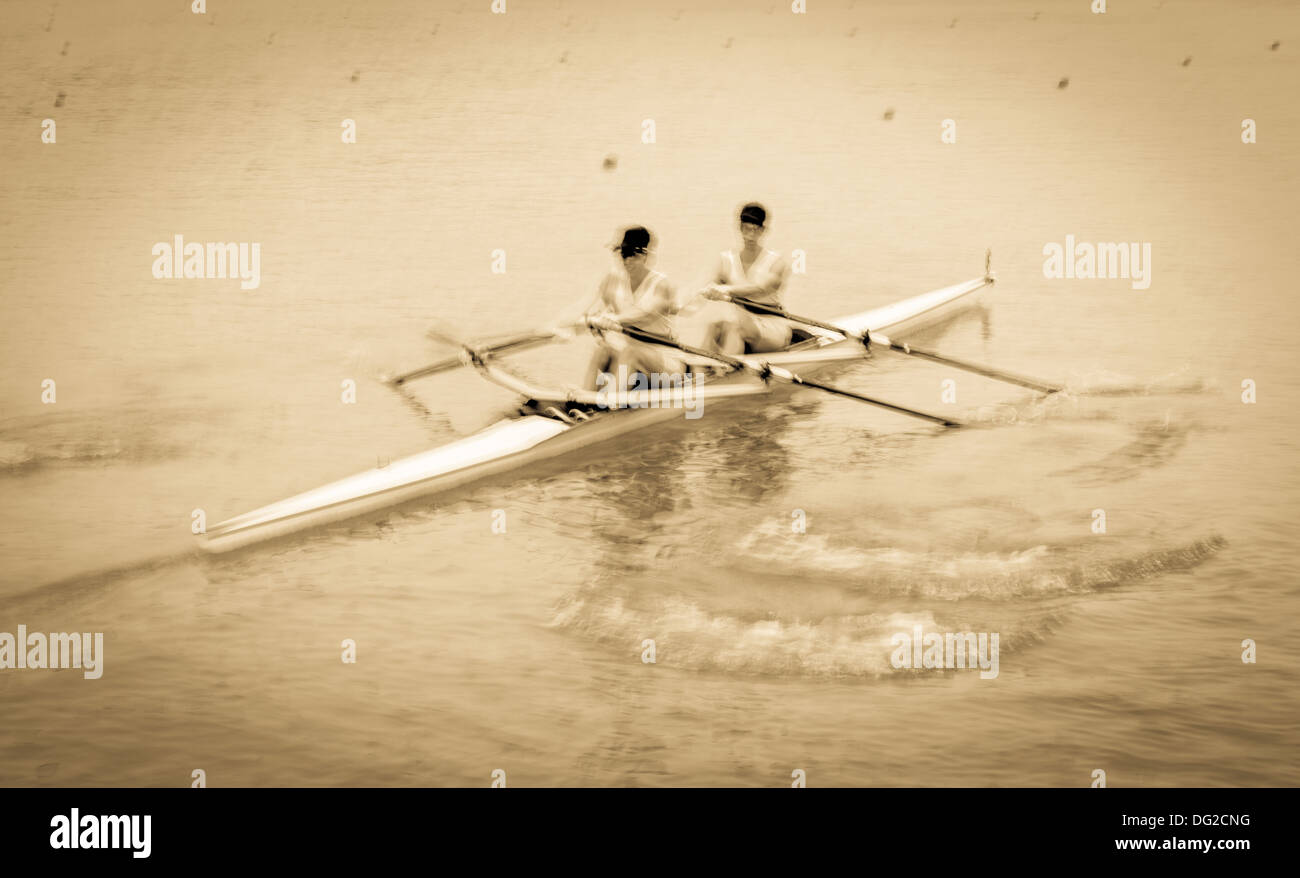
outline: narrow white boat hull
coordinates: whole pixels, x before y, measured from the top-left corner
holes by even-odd
[[[535,414],[502,421],[473,435],[291,497],[218,524],[206,533],[199,545],[209,552],[224,552],[318,526],[380,510],[549,459],[666,420],[682,418],[683,410],[674,408],[641,408],[605,412],[577,424]],[[975,304],[976,294],[992,281],[981,278],[930,292],[831,322],[853,332],[881,332],[898,341],[946,320]],[[820,330],[813,330],[817,340],[799,349],[762,356],[772,364],[807,373],[829,362],[843,362],[843,346],[859,344]],[[754,393],[764,392],[763,384],[749,375],[736,375],[708,385],[751,385]]]

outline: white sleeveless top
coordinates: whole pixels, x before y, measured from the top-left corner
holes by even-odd
[[[655,290],[666,275],[653,270],[649,271],[635,291],[631,290],[629,274],[619,266],[613,273],[617,281],[611,295],[615,312],[623,312],[634,310],[644,310],[652,312],[653,316],[644,318],[637,323],[638,327],[652,333],[667,334],[670,330],[670,325],[666,316],[661,313],[654,300]]]
[[[721,275],[724,282],[729,285],[745,286],[756,285],[766,288],[776,277],[773,269],[780,255],[775,251],[765,248],[749,267],[748,271],[744,270],[739,251],[724,251],[721,255]],[[774,292],[764,292],[753,296],[753,300],[780,305],[780,288]]]

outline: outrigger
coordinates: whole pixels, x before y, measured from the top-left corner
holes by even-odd
[[[977,304],[978,294],[994,282],[986,264],[986,275],[828,322],[802,318],[768,306],[736,299],[736,303],[788,318],[796,327],[791,346],[779,352],[731,357],[680,344],[674,340],[625,326],[618,329],[641,341],[676,348],[693,368],[707,365],[727,369],[725,374],[703,378],[699,386],[626,391],[617,395],[619,408],[601,408],[610,395],[572,387],[540,388],[495,363],[495,355],[541,344],[556,337],[554,332],[535,332],[483,346],[466,346],[459,356],[387,380],[393,386],[460,366],[473,366],[486,378],[527,398],[517,414],[462,439],[334,482],[219,523],[205,534],[200,545],[209,552],[224,552],[451,490],[475,481],[551,459],[679,416],[688,392],[697,400],[725,400],[771,393],[777,383],[791,384],[847,397],[947,427],[959,426],[957,421],[806,379],[805,374],[828,365],[861,359],[877,347],[929,359],[1049,393],[1061,389],[1051,384],[913,348],[892,338],[909,336],[947,321]]]

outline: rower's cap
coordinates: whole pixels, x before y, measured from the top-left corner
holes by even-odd
[[[755,202],[744,205],[740,212],[739,219],[742,224],[750,224],[758,226],[761,228],[765,226],[767,215],[766,209],[760,204]]]
[[[622,257],[626,258],[635,254],[648,252],[653,237],[647,228],[639,226],[626,228],[622,234],[622,240],[612,248],[619,251]]]

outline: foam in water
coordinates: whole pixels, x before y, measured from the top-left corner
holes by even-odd
[[[900,674],[891,664],[898,632],[998,633],[1001,653],[1030,647],[1043,639],[1062,614],[1058,605],[1039,606],[1037,598],[1094,593],[1107,587],[1134,586],[1159,575],[1194,568],[1227,544],[1223,537],[1213,536],[1181,546],[1117,558],[1076,558],[1043,545],[1008,553],[971,553],[949,556],[891,548],[865,549],[829,545],[823,537],[790,554],[782,542],[751,534],[739,544],[749,553],[764,551],[750,562],[763,566],[770,580],[800,583],[794,612],[761,587],[758,579],[738,597],[734,589],[711,601],[720,584],[700,597],[654,593],[663,581],[651,573],[634,580],[612,578],[599,581],[560,602],[551,626],[577,633],[613,650],[639,650],[646,639],[655,641],[656,664],[679,669],[784,676],[877,677]],[[799,568],[801,553],[826,561],[813,570]],[[739,606],[714,606],[728,598],[741,601]],[[779,563],[788,577],[770,569]]]

